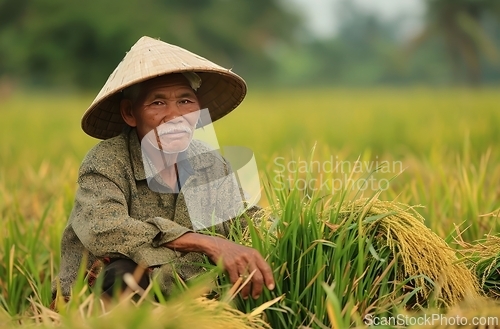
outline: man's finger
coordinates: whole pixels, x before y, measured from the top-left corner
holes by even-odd
[[[263,287],[264,283],[264,279],[262,274],[260,270],[254,265],[250,265],[251,273],[253,273],[252,280],[252,298],[256,299],[259,298],[262,292]]]
[[[257,264],[258,268],[262,274],[266,287],[270,290],[273,290],[275,286],[275,283],[273,275],[271,268],[267,262],[261,257],[257,260]]]
[[[234,285],[239,278],[239,276],[238,269],[234,267],[230,267],[232,268],[227,268],[226,270],[229,276],[230,282]]]

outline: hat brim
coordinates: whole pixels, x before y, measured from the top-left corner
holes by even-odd
[[[229,73],[217,71],[201,70],[197,71],[189,70],[198,74],[202,80],[202,84],[196,92],[201,108],[208,108],[212,122],[222,118],[236,108],[243,100],[247,91],[247,86],[243,79],[232,72]],[[83,131],[93,137],[100,139],[106,139],[114,137],[120,134],[126,125],[120,113],[120,104],[122,97],[122,90],[132,85],[157,77],[156,75],[151,77],[146,77],[124,86],[105,97],[100,100],[96,99],[86,112],[85,112],[81,122]],[[171,72],[167,74],[182,72],[182,69],[177,72]]]

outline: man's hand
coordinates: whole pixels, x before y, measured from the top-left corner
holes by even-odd
[[[233,284],[241,277],[245,278],[251,273],[255,271],[249,283],[242,289],[241,293],[243,298],[247,298],[251,290],[251,296],[256,300],[260,295],[265,284],[270,290],[274,289],[274,281],[271,269],[259,252],[254,249],[237,244],[228,240],[218,239],[216,248],[211,252],[207,254],[214,263],[222,262],[224,268],[228,273],[230,280]]]
[[[244,278],[254,271],[251,281],[242,289],[241,294],[243,298],[247,298],[251,292],[251,296],[256,299],[261,295],[264,285],[270,290],[274,289],[275,284],[271,269],[259,252],[252,248],[246,247],[222,238],[203,235],[195,233],[187,233],[177,239],[166,244],[166,247],[180,251],[188,252],[192,251],[197,252],[201,252],[208,256],[215,264],[222,262],[224,268],[228,273],[231,283],[235,283],[240,277]]]

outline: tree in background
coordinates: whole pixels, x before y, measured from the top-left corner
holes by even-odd
[[[481,70],[483,56],[492,64],[496,66],[500,63],[499,53],[494,41],[488,34],[483,24],[485,20],[500,17],[500,1],[496,0],[427,0],[427,24],[425,29],[411,41],[409,48],[411,53],[434,37],[439,36],[444,42],[452,68],[454,81],[458,82],[465,79],[470,85],[477,85],[481,82],[482,74]]]
[[[391,21],[383,20],[378,16],[362,10],[349,0],[343,0],[338,7],[340,20],[337,34],[329,39],[317,40],[309,39],[307,46],[289,55],[296,58],[295,62],[302,63],[303,70],[299,73],[313,83],[319,81],[331,84],[354,86],[429,84],[436,85],[445,85],[465,81],[472,85],[476,85],[486,77],[491,82],[498,82],[500,78],[498,46],[500,42],[499,28],[500,8],[500,0],[426,0],[427,10],[427,21],[424,30],[413,38],[403,37],[399,34],[404,17],[397,18]],[[283,72],[292,72],[293,64]]]
[[[405,69],[403,61],[400,57],[399,25],[398,21],[384,21],[372,13],[365,12],[358,7],[351,0],[346,0],[339,3],[335,15],[339,18],[337,32],[329,38],[316,39],[305,31],[301,37],[301,42],[293,44],[287,49],[285,44],[276,55],[281,67],[280,78],[283,83],[294,81],[298,87],[302,84],[313,85],[340,85],[353,87],[370,86],[382,84],[398,84],[413,79]]]

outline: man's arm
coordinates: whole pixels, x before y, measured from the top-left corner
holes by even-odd
[[[260,254],[254,249],[240,245],[222,238],[195,233],[187,233],[170,242],[164,246],[177,251],[186,252],[197,252],[205,254],[215,263],[222,262],[224,268],[228,273],[231,282],[235,283],[239,277],[247,275],[255,271],[251,280],[252,290],[251,294],[254,299],[258,298],[262,292],[264,285],[270,290],[274,289],[275,284],[270,266],[267,263]],[[250,283],[242,289],[242,294],[243,298],[247,298],[250,292]]]
[[[157,217],[143,221],[130,217],[127,201],[123,191],[109,178],[97,173],[88,173],[80,177],[73,211],[70,220],[74,231],[84,246],[95,256],[99,258],[110,257],[124,257],[132,259],[133,261],[146,267],[165,264],[173,259],[176,255],[173,251],[155,244],[160,238],[164,243],[176,239],[191,230],[168,219]]]

